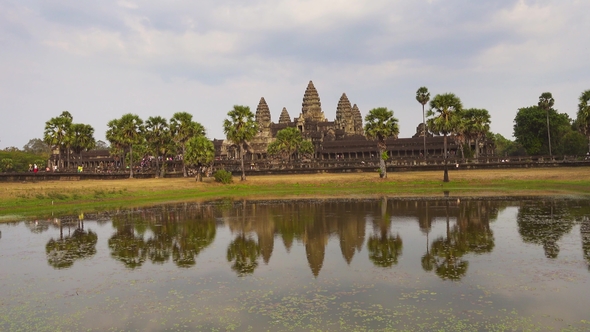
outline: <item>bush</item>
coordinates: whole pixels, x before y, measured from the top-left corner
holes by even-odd
[[[224,184],[228,184],[233,182],[232,173],[228,171],[224,170],[218,170],[213,175],[216,182],[220,182]]]

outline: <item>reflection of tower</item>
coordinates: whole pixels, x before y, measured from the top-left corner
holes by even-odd
[[[317,277],[323,265],[325,254],[325,248],[328,242],[328,233],[326,230],[324,222],[320,217],[311,221],[311,224],[306,227],[303,239],[304,244],[305,244],[307,260],[314,276]]]
[[[352,212],[346,220],[342,220],[336,225],[340,241],[340,247],[343,257],[348,264],[350,264],[355,253],[355,249],[360,251],[364,243],[365,231],[365,222],[363,217],[355,214],[354,211],[350,211]]]
[[[265,264],[268,264],[274,248],[274,244],[275,224],[266,218],[261,218],[260,216],[256,219],[261,221],[256,227],[256,232],[262,256]]]
[[[314,276],[317,277],[323,265],[325,254],[325,248],[327,244],[328,240],[327,234],[320,234],[306,233],[306,237],[304,238],[305,244],[306,252],[308,263]]]

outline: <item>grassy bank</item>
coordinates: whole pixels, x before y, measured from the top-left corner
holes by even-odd
[[[146,179],[71,181],[12,183],[1,183],[0,188],[0,221],[74,213],[81,211],[87,212],[183,201],[201,201],[224,198],[237,199],[269,199],[347,197],[345,198],[386,196],[395,197],[441,197],[446,190],[454,197],[477,196],[590,196],[590,168],[586,167],[568,168],[481,170],[454,170],[450,172],[451,183],[442,183],[442,172],[415,172],[389,173],[386,180],[379,179],[376,173],[319,174],[309,175],[250,176],[246,182],[241,182],[236,177],[232,185],[222,185],[207,179],[202,183],[195,182],[193,178],[169,179]]]

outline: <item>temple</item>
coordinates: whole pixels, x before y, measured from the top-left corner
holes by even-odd
[[[323,113],[319,93],[311,80],[304,93],[301,112],[298,117],[291,119],[287,109],[283,108],[280,114],[278,123],[272,122],[271,113],[268,105],[263,96],[259,101],[255,115],[260,128],[258,134],[250,141],[244,159],[253,163],[264,161],[270,162],[267,153],[267,147],[275,138],[278,131],[290,127],[297,128],[305,139],[309,139],[313,143],[315,152],[312,160],[318,161],[325,160],[344,160],[361,162],[377,158],[378,154],[376,142],[368,139],[364,134],[363,127],[363,117],[359,108],[356,104],[352,105],[347,95],[343,93],[336,107],[336,117],[334,121],[328,121]],[[386,143],[388,155],[392,158],[420,158],[425,153],[432,157],[443,157],[443,136],[434,136],[425,130],[421,122],[416,129],[416,134],[410,138],[389,138]],[[226,140],[214,140],[217,161],[232,160],[239,159],[238,151],[232,143]],[[486,142],[481,142],[478,148],[479,156],[488,156],[493,154],[493,144]],[[450,155],[457,155],[459,147],[452,136],[448,140],[448,150]],[[424,135],[427,135],[426,146],[426,151],[424,151]]]

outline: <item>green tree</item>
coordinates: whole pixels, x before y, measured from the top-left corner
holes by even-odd
[[[292,127],[288,127],[277,132],[276,139],[268,145],[267,151],[270,156],[277,156],[281,158],[291,160],[292,157],[296,158],[306,154],[313,154],[314,149],[312,143],[308,140],[304,140],[299,129]]]
[[[2,158],[4,159],[0,160],[0,171],[3,172],[7,172],[11,171],[14,167],[14,164],[12,159],[8,158]]]
[[[204,170],[211,165],[214,160],[215,154],[214,146],[212,142],[203,135],[199,135],[192,138],[187,142],[186,147],[186,152],[184,158],[185,162],[190,165],[196,165],[197,167],[196,181],[202,181],[202,174]]]
[[[68,137],[72,123],[72,118],[70,113],[66,111],[61,114],[60,116],[52,118],[45,123],[44,138],[43,137],[44,142],[52,148],[58,150],[58,161],[59,167],[63,167],[62,152],[65,150],[66,146],[69,147],[68,142]],[[69,159],[68,162],[69,165]]]
[[[589,105],[590,99],[590,90],[585,90],[579,98],[578,110],[577,117],[577,121],[580,131],[587,137],[588,141],[588,153],[590,153],[590,103]]]
[[[205,128],[199,123],[192,120],[192,115],[186,112],[178,112],[173,115],[170,121],[170,130],[174,141],[180,149],[182,153],[183,157],[183,176],[187,177],[188,175],[185,162],[184,161],[184,156],[186,153],[186,144],[189,140],[195,136],[200,135],[205,135]]]
[[[129,113],[124,115],[119,119],[112,120],[107,124],[108,128],[106,136],[111,143],[111,145],[117,146],[123,150],[123,156],[125,156],[126,149],[129,149],[129,155],[130,161],[129,165],[130,171],[130,178],[133,178],[133,146],[141,144],[144,138],[143,136],[144,128],[143,121],[136,115]]]
[[[23,146],[23,151],[29,153],[31,153],[39,155],[44,155],[48,156],[51,152],[51,148],[42,140],[38,138],[34,138],[29,140],[27,144]]]
[[[186,152],[186,145],[193,137],[201,135],[206,135],[205,128],[199,123],[192,120],[192,115],[185,112],[180,112],[174,114],[170,121],[170,125],[172,136],[178,150],[182,153],[183,157],[182,161],[183,167],[183,176],[187,177],[188,175],[186,163],[184,161],[184,156]]]
[[[541,155],[548,154],[549,148],[548,135],[546,135],[546,112],[538,106],[531,106],[518,109],[514,122],[514,132],[515,142],[522,145],[529,155]],[[551,125],[550,129],[552,138],[559,146],[562,138],[571,128],[571,120],[567,114],[558,113],[555,109],[548,110]]]
[[[552,156],[551,139],[550,127],[549,110],[551,110],[554,104],[554,98],[553,98],[551,93],[549,92],[543,92],[539,98],[538,107],[545,111],[546,115],[547,133],[548,137],[548,141],[549,155]]]
[[[94,129],[91,125],[83,124],[73,124],[70,128],[69,138],[71,149],[81,157],[82,151],[88,151],[95,147],[96,142],[94,136]]]
[[[510,140],[502,136],[501,134],[497,133],[498,134],[493,134],[492,138],[496,147],[496,154],[499,156],[526,156],[526,151],[523,146],[519,143]]]
[[[440,135],[441,133],[444,137],[444,173],[443,182],[449,182],[447,156],[448,158],[447,145],[447,136],[455,132],[459,118],[458,114],[461,112],[462,108],[461,100],[453,93],[438,94],[430,101],[430,109],[426,115],[430,117],[427,122],[431,131]]]
[[[365,125],[364,130],[367,137],[373,140],[377,140],[377,145],[380,157],[380,178],[387,178],[386,166],[384,157],[386,156],[386,139],[390,137],[397,138],[399,132],[398,119],[393,116],[393,112],[384,107],[371,109],[365,118]]]
[[[148,149],[155,156],[156,168],[155,176],[160,177],[164,171],[160,169],[159,157],[162,157],[163,165],[165,164],[164,159],[167,146],[171,145],[172,139],[171,132],[167,120],[159,115],[155,117],[149,117],[145,124],[145,137]]]
[[[489,131],[491,121],[489,112],[485,109],[468,108],[461,112],[461,117],[465,122],[466,132],[468,137],[475,140],[475,157],[478,158],[479,156],[479,142],[481,139],[485,139],[486,135]]]
[[[425,117],[425,106],[428,102],[430,99],[430,94],[427,88],[425,87],[421,87],[417,90],[416,95],[416,100],[422,105],[423,117],[424,145],[424,149],[423,151],[424,155],[425,160],[426,158],[427,151],[426,146],[426,137],[428,132]]]
[[[241,177],[242,182],[246,180],[244,165],[244,159],[246,144],[250,140],[256,135],[259,129],[258,123],[254,120],[254,115],[247,106],[234,105],[233,110],[229,111],[227,115],[229,118],[224,120],[223,126],[227,139],[229,140],[238,146],[242,172]]]

